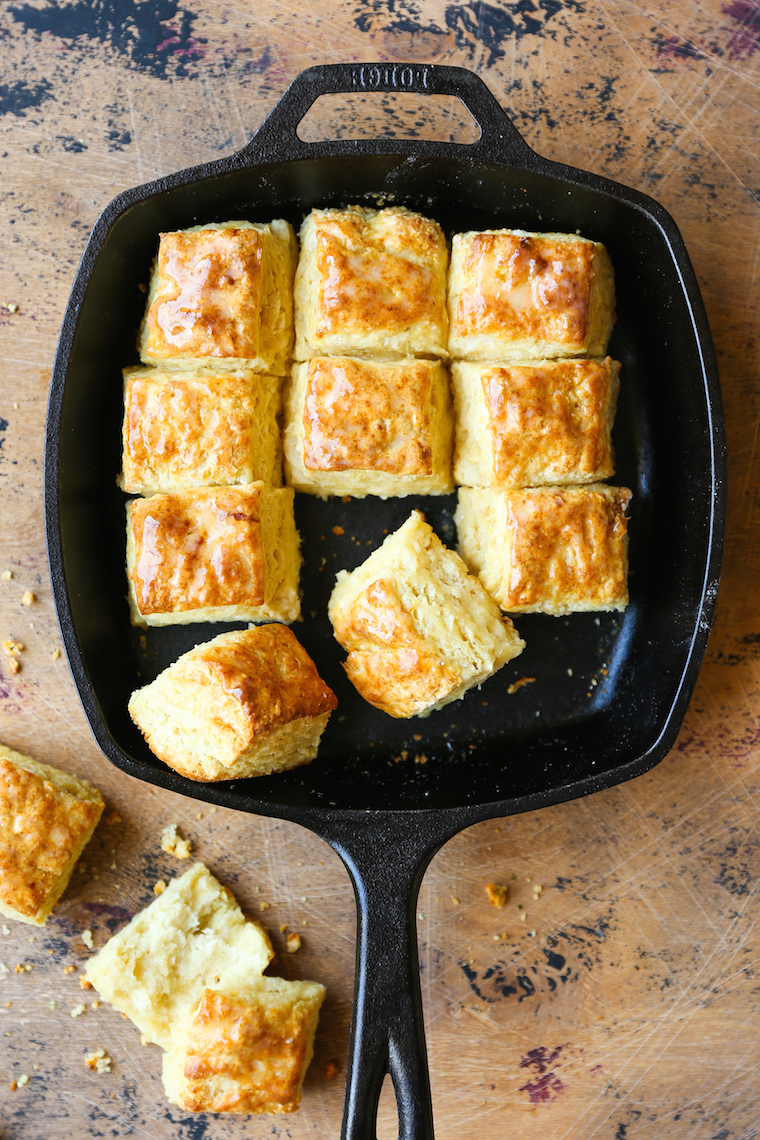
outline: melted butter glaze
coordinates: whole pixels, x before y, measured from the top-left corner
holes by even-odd
[[[627,488],[606,488],[602,491],[588,488],[534,489],[510,492],[508,500],[508,523],[511,551],[508,596],[502,600],[503,609],[512,610],[544,604],[563,605],[578,602],[602,608],[627,599],[626,519],[625,512],[632,494]]]
[[[490,333],[513,339],[528,338],[573,346],[583,344],[586,333],[593,267],[594,244],[588,241],[568,242],[545,236],[522,236],[508,232],[492,233],[472,234],[464,260],[462,274],[465,283],[459,295],[455,310],[453,332],[457,335]]]
[[[370,364],[343,358],[317,358],[309,362],[303,418],[303,463],[308,470],[334,471],[355,469],[374,470],[397,474],[429,475],[433,473],[431,434],[431,363],[426,361],[410,361],[395,365]]]
[[[340,332],[395,332],[408,329],[423,320],[438,321],[445,318],[442,276],[439,288],[438,273],[442,260],[445,274],[445,244],[440,229],[435,222],[401,210],[389,209],[377,213],[354,211],[320,213],[317,220],[316,251],[319,285],[316,306],[318,335]]]
[[[138,606],[142,615],[183,611],[213,606],[236,605],[258,606],[264,603],[266,566],[263,553],[259,520],[259,487],[214,488],[162,495],[133,501],[130,514],[135,544],[135,560],[132,575]]]
[[[609,359],[603,363],[590,360],[548,362],[533,366],[503,366],[484,369],[481,380],[491,439],[494,485],[509,486],[530,485],[534,478],[542,482],[557,482],[570,475],[584,476],[590,481],[609,477],[614,472],[607,415],[611,392]]]
[[[177,356],[254,359],[258,353],[262,276],[262,244],[260,234],[253,228],[226,228],[161,234],[158,259],[158,287],[146,318],[148,337],[144,350],[149,357],[162,359]]]

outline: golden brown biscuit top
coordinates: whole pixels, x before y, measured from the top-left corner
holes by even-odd
[[[391,208],[370,216],[362,212],[319,213],[316,218],[316,249],[319,283],[316,304],[316,334],[322,336],[337,332],[390,331],[406,330],[425,319],[438,320],[445,301],[435,273],[446,244],[437,223],[417,215]]]
[[[319,716],[336,708],[337,700],[331,689],[322,681],[312,660],[290,629],[276,622],[242,632],[225,644],[212,644],[193,655],[193,667],[198,663],[216,678],[224,691],[234,697],[240,706],[254,733],[302,718]]]
[[[148,356],[166,358],[177,356],[228,358],[255,358],[258,352],[262,275],[262,239],[254,228],[222,228],[187,232],[161,233],[158,258],[158,288],[146,318],[148,336],[145,351]]]
[[[350,653],[344,667],[347,675],[365,700],[394,717],[407,717],[434,703],[450,690],[456,682],[455,675],[440,662],[440,654],[417,632],[411,615],[403,605],[391,582],[379,578],[354,598],[346,612],[332,615],[336,639]]]
[[[225,475],[231,479],[247,464],[250,455],[253,402],[250,382],[241,376],[218,374],[200,376],[163,373],[160,383],[154,376],[136,373],[128,378],[125,395],[124,467],[139,474],[159,470],[165,478],[172,471],[180,478],[213,454],[217,482]]]
[[[39,776],[15,765],[4,757],[0,757],[0,895],[4,903],[30,919],[35,916],[79,846],[88,829],[96,822],[102,809],[102,802],[81,800]]]
[[[585,342],[595,249],[592,241],[561,241],[549,236],[522,236],[508,232],[475,234],[468,243],[461,272],[465,283],[457,301],[452,330],[455,335],[491,334],[507,340],[529,338],[574,346]]]
[[[484,371],[481,379],[492,439],[494,473],[498,482],[515,485],[526,480],[538,465],[559,475],[573,472],[593,474],[611,463],[606,412],[610,396],[610,367],[593,360],[553,362],[545,365],[492,367]]]
[[[265,1008],[237,1000],[206,988],[189,1029],[183,1074],[189,1083],[182,1092],[183,1107],[190,1111],[239,1112],[291,1112],[298,1107],[300,1085],[308,1047],[313,1008],[305,1002],[273,1001],[270,995]]]
[[[620,599],[626,592],[625,542],[628,521],[624,513],[631,498],[628,488],[610,488],[605,491],[588,489],[529,489],[509,493],[508,518],[512,547],[511,574],[508,586],[508,603],[503,607],[533,605],[548,599],[574,599],[580,596],[586,601],[602,604]]]
[[[261,484],[239,487],[211,488],[159,495],[133,501],[129,507],[135,546],[134,566],[131,573],[139,610],[143,615],[181,611],[214,606],[244,605],[257,606],[264,604],[266,566],[262,545],[259,517]]]
[[[308,470],[337,471],[353,469],[382,471],[395,474],[428,475],[433,473],[431,438],[431,363],[426,361],[409,361],[399,365],[365,363],[343,358],[323,358],[309,360],[303,418],[303,463]]]

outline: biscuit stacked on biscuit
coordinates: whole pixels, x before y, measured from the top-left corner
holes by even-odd
[[[456,521],[462,557],[506,611],[563,614],[580,610],[623,609],[627,603],[627,506],[632,493],[600,483],[615,473],[611,434],[618,394],[620,365],[605,355],[614,322],[614,277],[609,255],[601,244],[570,234],[530,234],[516,229],[454,235],[449,280],[450,348],[457,423],[454,474],[460,489]]]
[[[280,382],[289,366],[294,338],[292,284],[296,261],[296,238],[289,223],[279,220],[266,224],[239,222],[214,223],[161,235],[138,342],[144,368],[125,370],[122,489],[144,496],[127,504],[129,604],[134,625],[159,625],[204,621],[294,621],[299,615],[299,542],[293,515],[293,490],[281,487]]]
[[[232,894],[218,882],[200,862],[171,883],[164,893],[137,915],[88,962],[86,977],[102,996],[134,1023],[145,1039],[164,1049],[162,1077],[169,1101],[190,1112],[286,1113],[298,1109],[304,1075],[311,1059],[319,1011],[326,992],[322,984],[261,976],[274,955],[268,936],[258,923],[245,919]]]
[[[390,496],[449,493],[453,488],[451,465],[453,426],[449,380],[446,368],[448,327],[446,304],[447,245],[439,224],[399,206],[378,210],[354,207],[311,211],[302,226],[300,255],[295,281],[296,363],[286,392],[284,445],[286,480],[296,489],[317,495]]]

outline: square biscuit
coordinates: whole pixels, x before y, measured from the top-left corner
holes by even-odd
[[[322,681],[310,657],[290,629],[277,623],[223,634],[185,653],[151,683],[133,693],[127,708],[156,756],[189,779],[205,781],[245,778],[285,770],[310,762],[316,755],[320,739],[337,701],[331,689]]]
[[[614,274],[608,252],[602,244],[571,234],[539,233],[505,229],[456,234],[453,239],[448,291],[450,323],[449,351],[452,359],[472,361],[527,361],[574,356],[604,357],[615,319]]]
[[[89,782],[0,745],[0,914],[28,924],[43,925],[69,881],[75,864],[94,831],[104,808],[102,796]]]
[[[447,549],[417,510],[354,572],[340,571],[328,606],[336,639],[349,654],[344,666],[347,676],[365,700],[397,719],[426,714],[464,696],[468,689],[479,685],[522,651],[526,645],[458,555]]]
[[[296,360],[325,355],[398,359],[413,356],[447,357],[448,320],[446,306],[447,245],[439,223],[398,206],[379,210],[353,206],[343,209],[312,210],[300,229],[301,249],[295,281]]]
[[[203,486],[241,484],[260,481],[273,486],[281,486],[281,441],[277,417],[280,409],[279,379],[250,371],[226,372],[205,369],[187,373],[162,369],[124,369],[123,461],[119,484],[127,493],[144,495]]]
[[[134,499],[127,504],[127,568],[131,617],[134,625],[161,625],[207,621],[294,621],[300,616],[298,585],[301,558],[293,511],[294,492],[287,488],[272,488],[258,482],[242,486],[199,488]]]
[[[266,1113],[290,1113],[299,1107],[304,1076],[313,1054],[313,1044],[320,1008],[326,992],[321,984],[308,981],[289,981],[271,976],[250,980],[243,986],[205,989],[196,1010],[188,1011],[175,1027],[169,1051],[163,1056],[163,1081],[169,1102],[191,1112]]]
[[[380,363],[342,357],[318,357],[294,366],[292,382],[286,391],[284,444],[287,480],[295,489],[323,496],[339,494],[393,496],[449,493],[453,488],[451,469],[453,418],[447,369],[438,361],[413,359]]]
[[[465,486],[514,487],[598,482],[615,474],[611,435],[618,395],[620,365],[608,357],[602,360],[547,360],[522,364],[456,363],[451,366],[456,413],[455,480]]]
[[[461,488],[455,518],[462,557],[503,609],[511,613],[540,612],[559,616],[578,611],[624,610],[628,602],[627,573],[627,519],[625,512],[633,493],[626,488],[594,484],[582,487],[548,487],[505,490],[501,489]]]
[[[195,226],[186,230],[162,233],[149,288],[146,312],[137,340],[142,363],[185,369],[208,367],[236,370],[247,369],[279,375],[287,373],[293,342],[292,286],[297,256],[296,236],[290,224],[280,219],[264,224],[236,221]]]
[[[179,877],[87,962],[85,978],[118,1010],[128,1017],[148,1041],[169,1050],[173,1029],[181,1016],[196,1009],[205,988],[217,986],[241,987],[262,974],[274,955],[268,936],[258,923],[246,919],[232,894],[199,862]]]

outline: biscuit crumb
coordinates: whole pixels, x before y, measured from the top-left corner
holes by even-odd
[[[92,1009],[99,1009],[101,1004],[99,1000],[93,1000],[90,1004]]]
[[[10,1091],[16,1091],[17,1087],[18,1087],[17,1084],[16,1080],[12,1080],[10,1083],[9,1087]]]
[[[80,1016],[86,1012],[86,1006],[82,1003],[80,1003],[71,1010],[70,1014],[72,1018],[76,1018]]]
[[[36,599],[34,594],[31,590],[26,590],[22,595],[22,605],[26,606],[30,606],[34,603]]]
[[[19,308],[18,304],[14,302],[10,303],[6,303],[6,307],[9,313],[14,314],[18,312]]]
[[[191,842],[181,837],[178,833],[177,824],[170,824],[162,831],[160,847],[166,853],[174,855],[178,859],[183,860],[189,858],[192,848]]]
[[[270,908],[270,903],[265,901],[261,901],[259,905],[261,910],[265,910]]]
[[[153,890],[154,894],[158,896],[164,893],[167,888],[167,883],[163,880],[158,880],[154,885]]]
[[[53,1011],[56,1007],[56,1001],[52,1000],[48,1002],[48,1008],[52,1009]]]
[[[287,924],[281,924],[279,928],[281,933],[285,932],[287,928]]]
[[[508,895],[508,886],[490,883],[484,887],[490,903],[494,906],[500,908],[504,906]]]
[[[17,675],[21,670],[21,664],[16,658],[12,658],[8,664],[9,672],[13,675]]]
[[[454,905],[460,905],[460,900],[459,898],[455,896],[451,896],[451,900]]]
[[[82,976],[79,983],[82,990],[91,990],[93,987],[91,983],[83,976]]]
[[[74,964],[64,967],[64,971],[62,971],[66,974],[70,974],[76,971],[76,966]]]
[[[52,661],[57,661],[61,656],[61,650],[57,648],[53,650],[50,656]]]
[[[341,526],[337,525],[332,528],[333,534],[337,536],[341,536],[345,534],[345,529]]]
[[[3,581],[8,581],[12,579],[13,575],[11,570],[5,569],[7,570],[3,570],[1,576]]]
[[[105,821],[108,826],[112,826],[118,823],[122,822],[122,817],[117,809],[113,809],[106,817]]]
[[[534,677],[525,676],[516,681],[507,688],[507,693],[510,695],[514,694],[518,689],[527,684],[534,683],[537,679]]]
[[[91,929],[87,929],[82,932],[82,940],[89,950],[93,950],[93,937]]]
[[[337,1075],[339,1070],[337,1065],[333,1061],[326,1063],[325,1070],[325,1075],[326,1079],[330,1080],[334,1079]]]
[[[103,1049],[99,1049],[85,1056],[85,1063],[88,1068],[100,1074],[111,1072],[111,1058],[107,1055]]]
[[[17,1082],[17,1087],[24,1087],[28,1083],[30,1079],[27,1074],[21,1074]]]
[[[428,762],[428,757],[424,754],[419,754],[414,756],[414,763],[423,765]]]
[[[296,932],[289,934],[286,941],[286,948],[289,953],[295,953],[301,948],[302,942],[300,935]]]
[[[25,645],[21,642],[14,639],[7,639],[3,641],[3,649],[6,654],[10,656],[17,655],[24,651]]]
[[[24,972],[29,972],[33,969],[33,965],[29,963],[24,964],[20,964],[16,966],[15,971],[18,975]]]

